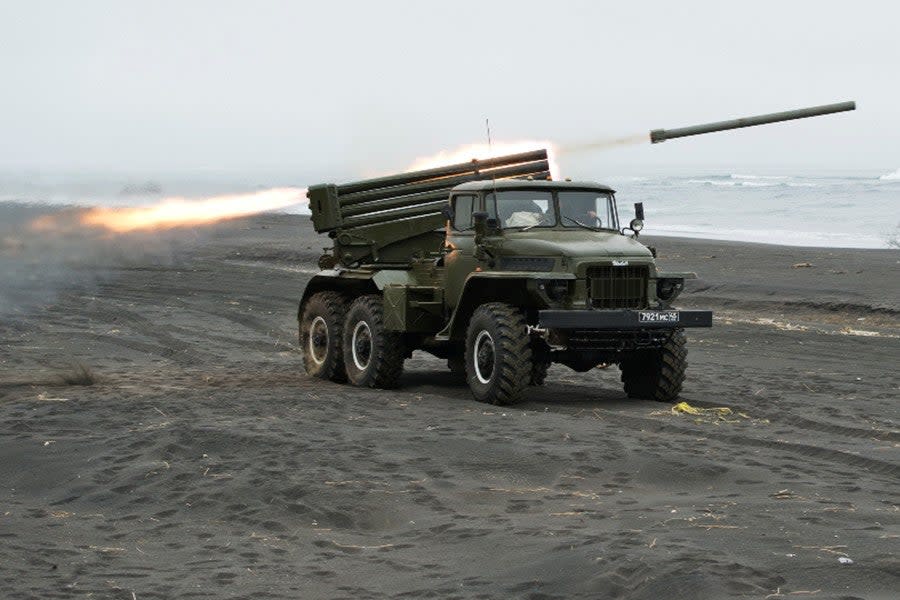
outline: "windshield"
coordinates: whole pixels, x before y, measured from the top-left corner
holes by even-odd
[[[496,192],[492,192],[486,195],[486,209],[490,217],[497,218],[502,228],[523,227],[549,227],[554,225],[556,221],[552,192],[540,190],[509,190]]]
[[[612,194],[598,191],[563,191],[558,193],[558,198],[562,224],[565,227],[586,227],[618,230],[617,214]]]
[[[581,190],[566,190],[555,192],[547,190],[503,190],[486,194],[485,208],[490,218],[495,218],[502,228],[519,228],[552,227],[558,224],[568,228],[584,227],[594,229],[598,228],[618,230],[618,223],[614,199],[611,193],[601,191]],[[557,205],[560,213],[560,219],[557,219]]]

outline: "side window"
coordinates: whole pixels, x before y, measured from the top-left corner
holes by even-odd
[[[472,224],[472,217],[475,195],[457,195],[454,199],[454,214],[453,227],[457,230],[464,230],[470,228]]]

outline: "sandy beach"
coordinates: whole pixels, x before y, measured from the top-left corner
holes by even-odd
[[[76,233],[41,241],[6,230],[0,259],[18,278],[6,282],[0,336],[0,593],[3,598],[504,598],[895,598],[900,587],[898,541],[900,294],[900,251],[789,247],[673,238],[649,238],[665,268],[698,272],[679,304],[717,311],[714,328],[689,330],[689,374],[682,397],[701,414],[673,413],[669,405],[626,399],[615,367],[578,374],[557,364],[521,405],[503,409],[477,403],[439,359],[418,353],[407,364],[399,390],[371,391],[309,379],[302,371],[296,340],[296,303],[327,239],[314,235],[307,216],[265,215],[214,227],[181,230],[153,239],[99,237],[82,245]],[[51,264],[42,258],[63,255],[71,260]],[[23,208],[6,221],[30,217]]]

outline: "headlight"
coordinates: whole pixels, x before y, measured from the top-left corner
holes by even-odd
[[[555,280],[557,281],[552,281],[548,287],[548,292],[550,297],[555,300],[561,300],[567,296],[569,291],[569,283],[565,280]]]
[[[569,282],[566,280],[550,280],[541,282],[538,287],[546,293],[549,298],[555,301],[559,301],[565,298],[569,292]]]
[[[664,302],[669,302],[673,300],[679,295],[683,288],[684,284],[683,279],[671,278],[657,279],[657,298]]]
[[[641,231],[643,227],[643,221],[640,219],[633,219],[630,223],[630,229],[631,229],[636,232]]]

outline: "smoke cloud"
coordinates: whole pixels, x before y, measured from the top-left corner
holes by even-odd
[[[63,290],[83,291],[92,288],[122,268],[137,267],[171,266],[177,264],[183,251],[207,239],[214,228],[185,228],[160,231],[138,231],[123,235],[112,234],[106,228],[86,227],[80,222],[87,210],[5,202],[0,202],[0,319],[4,331],[15,326],[15,315],[23,315],[53,302]],[[35,222],[45,224],[44,228],[32,226]]]

